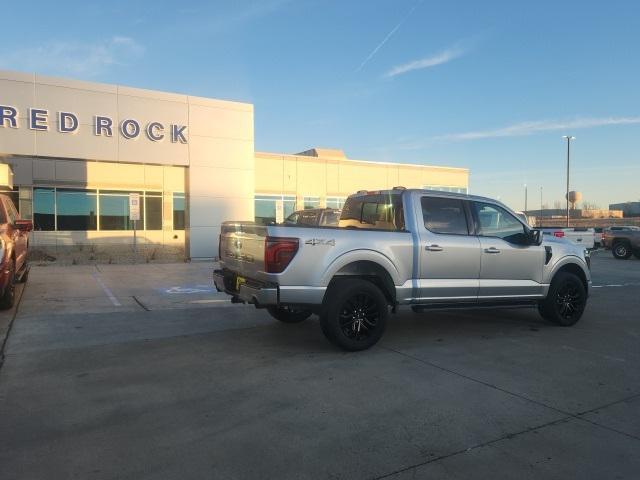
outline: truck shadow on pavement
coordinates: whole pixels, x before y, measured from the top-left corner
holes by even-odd
[[[479,341],[502,337],[530,337],[539,331],[563,329],[543,320],[534,308],[502,309],[491,310],[485,309],[458,311],[437,310],[415,313],[408,309],[403,309],[389,318],[385,333],[380,341],[383,348],[393,344],[441,344],[445,342],[460,342],[475,339]],[[274,348],[283,347],[290,352],[328,351],[343,352],[331,344],[322,334],[318,317],[314,316],[308,320],[299,324],[281,324],[274,320],[273,324],[265,325],[266,338]],[[375,345],[371,350],[377,349]]]

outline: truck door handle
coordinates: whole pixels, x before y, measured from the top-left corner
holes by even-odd
[[[441,251],[444,249],[438,245],[434,244],[430,245],[428,245],[426,246],[426,250],[431,251]]]
[[[490,247],[490,248],[483,249],[485,253],[494,254],[500,253],[500,250],[494,247]]]

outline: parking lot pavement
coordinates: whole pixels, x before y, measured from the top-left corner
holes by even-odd
[[[0,366],[3,359],[4,346],[6,342],[11,326],[16,314],[16,305],[12,309],[4,310],[0,311]],[[19,303],[21,297],[24,290],[24,284],[17,284],[16,287],[16,304]]]
[[[413,478],[637,478],[640,465],[640,260],[616,261],[605,251],[593,257],[594,290],[582,322],[571,328],[552,327],[528,309],[416,314],[405,308],[392,318],[382,342],[371,350],[354,354],[337,351],[326,342],[315,318],[297,325],[280,324],[252,307],[231,304],[210,289],[211,264],[33,268],[6,347],[6,360],[0,372],[0,462],[3,478]]]

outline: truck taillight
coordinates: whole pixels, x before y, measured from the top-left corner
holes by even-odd
[[[558,238],[563,238],[565,236],[565,232],[563,231],[555,231],[554,230],[553,235]]]
[[[219,235],[218,253],[218,260],[222,260],[222,234]]]
[[[297,253],[299,246],[299,239],[295,238],[277,237],[266,237],[265,242],[265,250],[264,257],[265,271],[268,273],[279,273],[283,272]]]

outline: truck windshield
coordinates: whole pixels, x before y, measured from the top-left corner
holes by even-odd
[[[352,228],[360,228],[384,230],[399,231],[404,230],[405,226],[401,195],[400,193],[382,193],[367,195],[349,197],[344,204],[339,222],[339,227]]]

